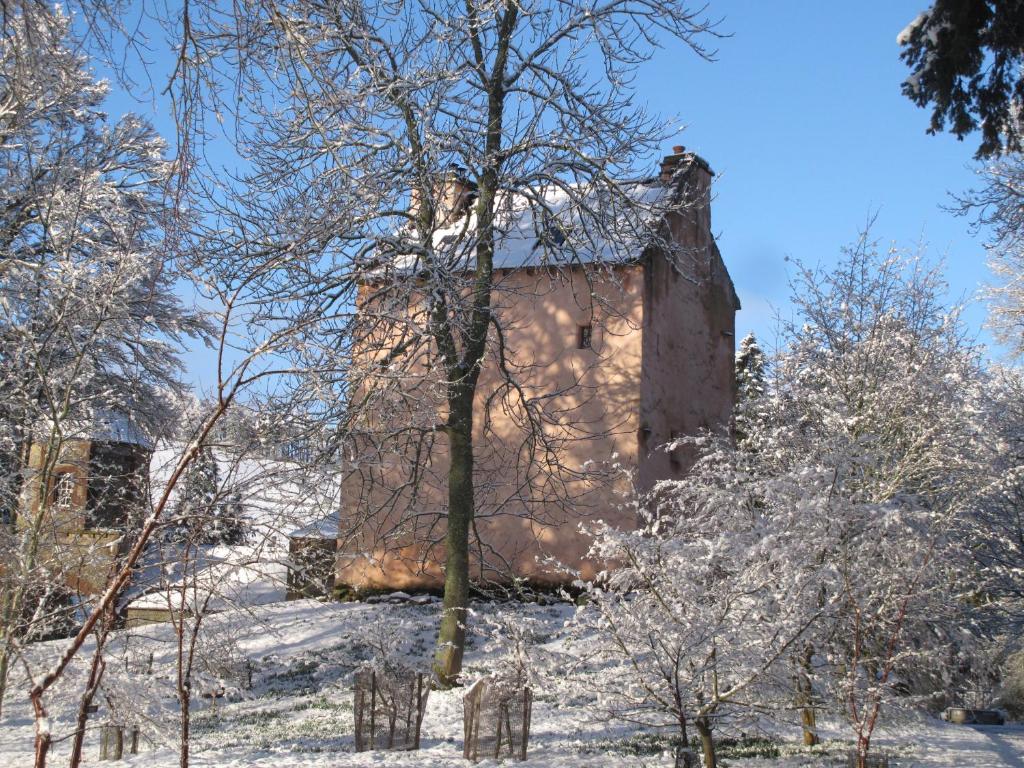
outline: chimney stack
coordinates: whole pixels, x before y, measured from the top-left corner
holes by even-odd
[[[685,152],[685,147],[681,145],[672,146],[672,154],[665,156],[661,162],[659,178],[662,183],[667,184],[670,182],[679,164],[687,155]]]
[[[432,186],[432,195],[434,207],[435,225],[442,227],[447,226],[456,220],[468,210],[476,195],[476,184],[466,176],[466,170],[460,166],[453,164],[445,171],[437,175]],[[410,213],[415,215],[419,208],[420,198],[418,190],[413,189],[410,202]]]

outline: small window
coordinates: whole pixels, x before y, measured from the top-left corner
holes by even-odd
[[[55,509],[61,512],[69,512],[73,507],[73,501],[75,485],[75,475],[70,472],[64,472],[56,475],[52,499]]]
[[[577,349],[592,349],[592,326],[588,324],[587,325],[578,326],[577,339]]]

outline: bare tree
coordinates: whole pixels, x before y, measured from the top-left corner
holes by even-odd
[[[270,316],[274,300],[287,304],[290,294],[265,290],[280,260],[236,265],[226,274],[201,258],[189,258],[187,238],[178,238],[187,219],[166,195],[173,167],[163,159],[164,145],[144,122],[130,115],[108,125],[100,108],[107,86],[90,78],[84,57],[74,49],[69,20],[57,9],[31,3],[6,9],[0,64],[5,97],[0,115],[0,144],[5,182],[0,227],[0,370],[4,523],[1,540],[5,563],[0,591],[0,682],[5,681],[11,660],[21,660],[36,725],[36,765],[45,766],[54,737],[46,696],[80,657],[88,639],[98,638],[79,714],[83,714],[102,679],[104,639],[160,523],[177,482],[211,439],[216,424],[240,395],[269,404],[275,418],[308,419],[314,412],[321,432],[332,423],[322,406],[323,385],[339,367],[335,364],[294,366],[287,359],[320,317],[289,315],[289,321],[246,326],[245,320],[260,308]],[[70,446],[88,434],[107,411],[130,412],[131,428],[154,437],[167,432],[183,391],[177,354],[187,335],[208,338],[219,354],[213,393],[176,453],[166,479],[147,507],[140,498],[137,510],[90,547],[82,545],[81,519],[67,520],[70,500],[94,496],[91,479],[57,483],[56,468]],[[22,653],[25,641],[48,635],[63,617],[70,637],[57,659],[39,664]],[[82,574],[63,545],[74,543],[74,561],[108,563],[82,592],[74,614],[59,600]],[[179,278],[202,286],[211,315],[183,310],[173,288]],[[320,439],[316,451],[329,458],[332,447]],[[101,557],[112,543],[120,554],[113,560]],[[81,717],[73,751],[81,754]]]
[[[444,614],[438,640],[437,671],[444,684],[453,684],[461,667],[475,520],[479,509],[479,432],[486,404],[510,408],[529,426],[523,443],[528,465],[559,464],[554,442],[570,436],[545,409],[551,393],[530,391],[516,371],[494,300],[502,277],[502,236],[513,215],[525,213],[538,224],[539,268],[598,262],[596,269],[640,255],[659,233],[657,206],[625,182],[666,135],[661,126],[632,103],[630,82],[661,39],[675,39],[707,58],[701,39],[712,30],[703,10],[652,0],[570,3],[472,2],[365,3],[252,2],[231,5],[190,4],[174,91],[183,127],[205,127],[203,108],[226,116],[244,161],[234,193],[208,200],[222,226],[205,234],[218,244],[205,250],[239,260],[285,258],[308,306],[336,318],[353,360],[345,381],[347,419],[366,436],[400,405],[406,427],[391,433],[399,455],[419,457],[403,489],[414,497],[429,454],[441,456],[437,469],[446,489],[441,516],[422,523],[444,541]],[[492,367],[501,392],[482,403],[481,375]],[[534,471],[534,483],[550,482],[549,494],[566,481],[557,471],[544,480]]]

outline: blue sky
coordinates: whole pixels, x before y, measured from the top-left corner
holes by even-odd
[[[686,127],[675,142],[701,154],[719,174],[711,221],[744,307],[737,319],[737,339],[751,329],[771,348],[775,313],[789,314],[787,257],[811,264],[834,262],[842,245],[852,242],[871,214],[878,214],[873,233],[880,241],[913,249],[923,242],[932,257],[945,259],[951,299],[970,298],[989,277],[981,237],[971,234],[969,221],[943,209],[952,203],[951,192],[962,192],[976,182],[972,157],[976,143],[927,134],[928,112],[913,106],[899,91],[906,74],[895,39],[900,31],[930,0],[892,0],[856,3],[743,0],[719,0],[709,5],[709,14],[722,20],[718,30],[731,36],[718,42],[717,61],[706,63],[677,43],[665,48],[639,71],[636,99],[664,117],[677,116]],[[169,132],[166,108],[158,96],[142,105],[115,94],[111,111],[130,109],[148,114],[162,131]],[[967,321],[983,342],[992,342],[983,328],[986,308],[976,301],[966,312]],[[198,351],[188,357],[193,379],[204,380],[211,357]],[[160,55],[153,73],[159,91]]]
[[[969,297],[989,278],[981,237],[971,235],[969,221],[942,209],[952,203],[949,192],[962,192],[976,182],[972,160],[975,143],[926,134],[930,113],[911,104],[899,91],[908,71],[898,57],[897,34],[929,3],[925,0],[850,3],[741,0],[724,0],[711,4],[709,11],[723,19],[719,29],[733,36],[720,41],[717,62],[705,63],[681,50],[660,51],[642,78],[642,96],[657,112],[679,115],[687,127],[678,141],[706,158],[719,175],[711,220],[744,308],[737,318],[738,337],[751,328],[768,343],[772,339],[774,312],[789,313],[786,256],[813,264],[834,262],[842,245],[852,242],[872,212],[879,214],[872,233],[884,243],[914,248],[923,241],[933,257],[944,258],[952,298]],[[977,303],[966,311],[969,324],[984,339],[985,306]]]

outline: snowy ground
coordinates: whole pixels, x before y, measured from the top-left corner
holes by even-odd
[[[462,691],[430,693],[420,752],[411,753],[353,752],[352,672],[369,653],[367,644],[382,627],[386,636],[406,638],[405,654],[428,655],[437,621],[437,603],[326,603],[303,601],[268,605],[211,618],[207,655],[220,660],[220,669],[200,671],[201,687],[215,686],[214,678],[243,656],[252,662],[252,687],[234,686],[228,678],[226,696],[212,705],[207,698],[196,704],[192,765],[231,768],[266,766],[275,768],[367,766],[462,766]],[[672,761],[654,738],[636,735],[630,726],[605,720],[561,672],[572,663],[561,637],[570,607],[533,605],[515,606],[516,621],[535,622],[547,657],[548,681],[536,691],[528,767],[561,768],[568,766],[670,766]],[[174,743],[177,718],[170,681],[173,659],[169,627],[153,624],[117,639],[105,679],[109,698],[95,719],[99,722],[113,710],[125,721],[136,721],[152,741],[145,753],[130,757],[120,764],[157,768],[178,765]],[[911,716],[878,736],[878,747],[893,751],[898,766],[996,768],[1024,765],[1024,726],[989,728],[956,726],[923,716]],[[0,724],[0,768],[30,766],[33,728],[26,701],[17,693],[8,698]],[[809,754],[793,743],[779,744],[780,758],[724,757],[728,765],[746,768],[837,764],[845,747],[836,728],[819,754]],[[81,670],[77,668],[67,684],[49,699],[57,738],[68,734]],[[485,671],[494,654],[482,638],[476,638],[466,658],[469,676]],[[94,729],[86,742],[86,764],[98,763],[99,735]],[[64,765],[70,745],[59,740],[50,765]],[[133,670],[153,650],[153,673],[148,676]],[[59,643],[36,646],[39,664],[58,649]],[[131,659],[130,672],[123,659]]]

